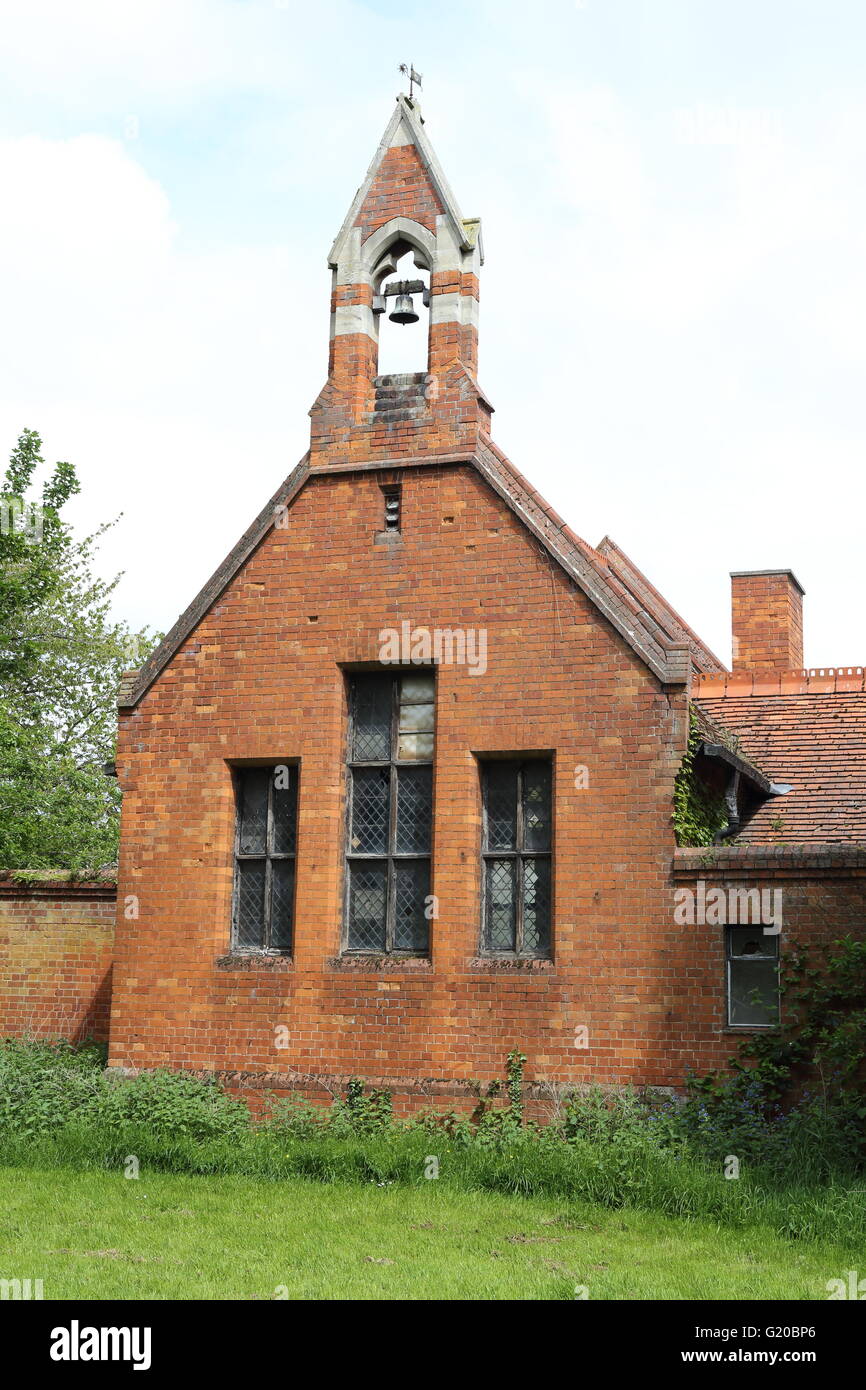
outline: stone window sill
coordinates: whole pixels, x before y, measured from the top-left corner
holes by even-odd
[[[252,952],[244,953],[238,952],[224,955],[217,958],[215,963],[218,970],[229,971],[243,971],[264,970],[289,972],[294,970],[294,963],[291,957],[280,954],[260,952]]]
[[[551,958],[535,957],[477,956],[468,961],[468,969],[473,972],[488,973],[538,973],[543,974],[552,973],[555,969],[555,963]]]
[[[325,963],[328,969],[336,971],[359,971],[373,973],[401,971],[420,973],[432,973],[432,963],[429,957],[351,954],[346,954],[329,958]]]
[[[758,1033],[770,1033],[779,1030],[779,1024],[773,1025],[725,1025],[720,1029],[721,1033],[738,1035]]]

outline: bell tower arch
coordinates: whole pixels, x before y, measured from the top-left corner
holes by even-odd
[[[447,453],[474,445],[478,432],[489,433],[492,409],[477,384],[479,275],[483,259],[480,220],[463,218],[426,135],[417,102],[402,95],[329,255],[332,281],[328,380],[311,411],[311,464],[317,466],[431,453]],[[385,377],[379,371],[380,327],[384,316],[390,326],[418,323],[426,315],[428,323],[425,370]],[[406,265],[415,270],[408,278],[403,271]]]

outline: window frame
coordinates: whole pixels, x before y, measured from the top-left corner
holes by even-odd
[[[233,789],[235,822],[233,852],[233,878],[230,951],[232,955],[259,955],[292,958],[294,953],[296,920],[298,837],[299,832],[300,768],[298,762],[288,759],[281,759],[272,763],[236,764],[231,767]],[[264,770],[271,772],[268,781],[268,801],[264,852],[259,853],[243,853],[240,848],[242,824],[241,780],[245,775]],[[263,861],[265,865],[265,883],[263,901],[262,942],[254,946],[241,944],[238,939],[238,918],[241,875],[238,870],[239,863]],[[294,819],[295,823],[294,850],[287,852],[274,852],[269,848],[273,843],[274,818],[273,807],[276,768],[287,767],[294,785]],[[294,870],[292,880],[290,934],[289,947],[275,947],[271,945],[272,925],[272,862],[292,860]]]
[[[433,859],[433,829],[435,816],[433,767],[435,763],[437,687],[435,665],[420,663],[409,667],[400,666],[390,672],[360,671],[347,673],[348,698],[347,743],[345,764],[347,780],[344,834],[344,893],[341,955],[431,959],[431,921],[427,917],[427,939],[424,949],[394,946],[396,906],[395,865],[399,863],[425,863],[429,864],[428,895],[432,893]],[[389,815],[386,853],[356,853],[351,850],[354,798],[355,770],[389,769]],[[386,866],[385,946],[378,948],[351,945],[351,864],[364,862]],[[425,673],[433,675],[433,755],[428,759],[398,759],[400,701],[398,697],[402,678]],[[390,682],[391,694],[389,759],[360,761],[354,757],[355,714],[358,683],[366,678]],[[431,769],[431,805],[430,850],[426,855],[415,852],[400,853],[396,847],[399,800],[397,789],[399,772],[421,767]]]
[[[500,757],[478,757],[481,788],[481,931],[480,956],[496,959],[553,960],[554,935],[554,761],[552,756],[522,754]],[[488,882],[487,861],[512,858],[517,864],[515,887],[515,947],[510,949],[494,948],[489,943],[488,918]],[[503,765],[517,767],[517,799],[515,825],[515,849],[505,850],[488,848],[488,770]],[[544,950],[526,950],[524,946],[524,862],[529,859],[546,859],[549,865],[549,902],[548,945]],[[525,770],[530,764],[544,764],[549,768],[550,784],[550,848],[544,851],[526,849],[524,842],[524,804],[523,785]]]
[[[736,956],[732,954],[733,931],[745,927],[751,927],[752,923],[726,923],[723,929],[724,936],[725,984],[725,1027],[729,1030],[749,1032],[754,1031],[771,1031],[779,1028],[781,1021],[781,954],[779,933],[766,933],[760,923],[755,924],[755,930],[762,936],[769,936],[774,943],[774,949],[770,952],[746,956],[742,955]],[[775,998],[776,1014],[775,1020],[765,1023],[734,1023],[731,1018],[732,1004],[731,975],[732,964],[740,960],[772,960],[776,968]]]

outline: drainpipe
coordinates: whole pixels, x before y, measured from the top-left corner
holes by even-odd
[[[733,768],[731,774],[725,794],[725,799],[728,816],[728,825],[716,833],[713,842],[717,844],[733,836],[738,832],[740,825],[740,819],[738,805],[738,792],[740,776],[739,768]]]

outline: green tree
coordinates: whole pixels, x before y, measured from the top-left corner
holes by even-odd
[[[19,439],[0,489],[0,870],[62,869],[86,877],[115,862],[121,797],[117,782],[104,771],[114,758],[116,727],[115,697],[121,671],[143,662],[157,638],[146,629],[136,632],[110,618],[110,598],[121,576],[106,581],[93,576],[94,547],[114,522],[102,524],[93,535],[77,540],[61,511],[80,486],[73,464],[57,462],[36,496],[36,472],[44,465],[39,434],[26,429]]]

